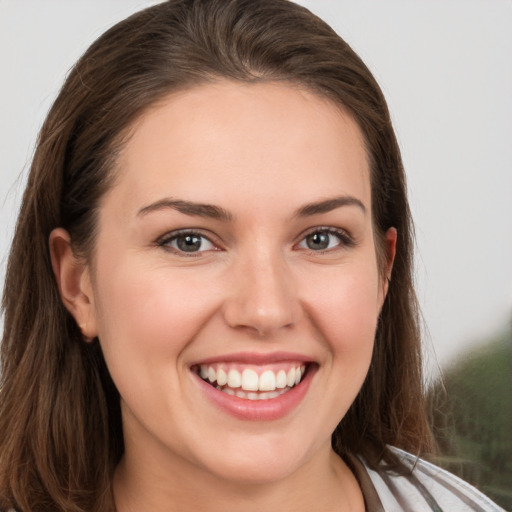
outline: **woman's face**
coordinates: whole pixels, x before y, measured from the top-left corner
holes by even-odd
[[[370,365],[377,319],[386,290],[377,267],[372,221],[369,170],[361,133],[353,119],[324,98],[288,85],[266,84],[250,85],[222,82],[178,93],[148,111],[136,124],[117,164],[117,180],[100,204],[98,234],[91,273],[83,286],[88,298],[87,329],[98,335],[109,369],[121,396],[127,463],[133,461],[146,471],[164,471],[179,466],[234,481],[272,481],[311,467],[329,455],[331,433],[356,397]],[[389,232],[388,247],[394,247],[393,232]]]

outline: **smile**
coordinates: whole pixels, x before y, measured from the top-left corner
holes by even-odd
[[[288,392],[300,383],[306,371],[306,365],[302,362],[285,362],[264,366],[255,366],[230,363],[200,364],[191,368],[201,379],[225,394],[248,400],[268,400],[276,398]]]

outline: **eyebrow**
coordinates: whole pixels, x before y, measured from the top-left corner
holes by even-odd
[[[214,219],[224,221],[233,221],[234,217],[230,212],[220,207],[214,205],[182,200],[168,198],[164,198],[140,209],[136,216],[144,216],[153,212],[168,209],[172,209],[189,216],[195,216]],[[306,217],[326,213],[338,208],[346,206],[357,206],[366,214],[366,208],[360,200],[351,196],[341,196],[307,204],[296,210],[295,217]]]
[[[319,214],[327,213],[335,209],[346,206],[355,206],[360,208],[365,215],[366,213],[366,208],[360,200],[351,196],[341,196],[307,204],[302,207],[297,211],[296,216],[301,217],[306,217]]]
[[[233,221],[233,215],[225,209],[214,205],[199,203],[183,200],[176,200],[168,198],[165,198],[142,208],[137,214],[137,216],[144,216],[150,213],[166,209],[173,209],[186,215],[210,218],[225,221]]]

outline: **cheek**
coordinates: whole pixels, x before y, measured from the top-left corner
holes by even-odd
[[[335,359],[341,358],[345,361],[353,362],[361,359],[369,361],[372,353],[375,333],[379,313],[378,274],[372,265],[363,265],[359,267],[333,269],[322,278],[317,280],[314,286],[310,285],[304,296],[309,296],[308,305],[309,313]]]
[[[325,428],[329,436],[338,423],[345,415],[356,398],[367,375],[373,353],[375,333],[379,311],[378,296],[378,277],[372,265],[352,266],[350,272],[348,265],[317,275],[316,284],[311,283],[304,292],[304,296],[310,296],[306,306],[309,318],[315,330],[314,335],[324,346],[323,371],[328,385],[321,399],[327,412],[325,417],[318,418],[319,424],[318,428]]]
[[[211,280],[202,279],[198,272],[178,271],[165,268],[148,268],[132,260],[113,266],[104,266],[104,272],[97,276],[96,312],[97,312],[99,336],[105,352],[112,352],[114,362],[120,359],[127,365],[141,364],[147,361],[148,369],[155,357],[169,360],[176,364],[176,359],[216,309],[216,291]],[[122,348],[122,354],[117,350]]]
[[[99,338],[107,366],[112,377],[124,401],[124,405],[139,419],[149,417],[157,424],[168,424],[170,411],[179,406],[181,392],[180,379],[187,370],[182,354],[193,341],[200,330],[217,309],[217,293],[211,283],[208,289],[198,273],[171,271],[164,267],[146,267],[133,260],[122,263],[118,261],[118,265],[104,265],[102,275],[97,275],[96,304]]]

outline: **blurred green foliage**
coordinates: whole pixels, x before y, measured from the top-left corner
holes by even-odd
[[[509,327],[500,334],[485,342],[478,348],[461,357],[458,361],[445,371],[443,376],[431,389],[429,397],[434,433],[440,453],[433,461],[437,464],[458,475],[478,488],[507,510],[512,511],[512,329]]]

